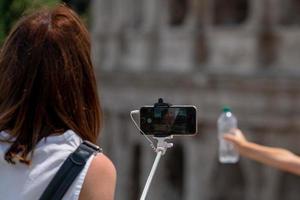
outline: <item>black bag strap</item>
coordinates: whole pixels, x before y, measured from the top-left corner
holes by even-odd
[[[70,154],[53,178],[43,193],[39,200],[58,200],[62,199],[64,195],[67,191],[75,179],[82,170],[84,167],[87,161],[90,157],[91,155],[97,152],[101,152],[102,150],[96,145],[88,141],[83,141],[79,147],[72,153]]]

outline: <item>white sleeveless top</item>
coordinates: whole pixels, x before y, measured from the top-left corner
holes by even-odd
[[[82,141],[80,137],[71,130],[67,130],[64,134],[56,136],[50,136],[40,141],[37,145],[34,152],[32,163],[30,166],[18,163],[16,165],[8,164],[4,159],[5,153],[9,146],[9,144],[0,142],[0,196],[6,200],[34,200],[38,199],[67,157],[79,146]],[[63,200],[77,200],[79,196],[86,173],[94,156],[91,156],[82,171],[75,180],[65,195]],[[0,138],[4,138],[8,136],[3,130],[0,134]]]

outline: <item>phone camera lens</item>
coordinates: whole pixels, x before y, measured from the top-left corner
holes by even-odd
[[[150,118],[148,118],[147,121],[147,123],[150,123],[148,124],[152,123],[152,119]]]

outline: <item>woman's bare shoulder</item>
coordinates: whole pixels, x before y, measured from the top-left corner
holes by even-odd
[[[108,200],[112,200],[114,199],[114,195],[116,182],[116,170],[113,163],[112,162],[106,155],[102,154],[97,154],[99,155],[95,156],[90,166],[84,181],[82,189],[80,195],[79,199],[82,200],[92,200],[97,199]]]

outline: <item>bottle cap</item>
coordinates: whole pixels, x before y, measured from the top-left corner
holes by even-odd
[[[226,113],[227,112],[231,112],[231,111],[230,107],[226,106],[223,107],[223,112]]]

